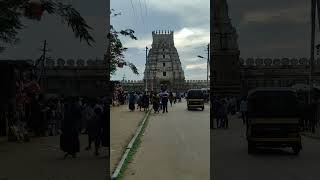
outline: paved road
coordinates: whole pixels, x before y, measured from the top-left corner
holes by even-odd
[[[210,138],[209,121],[210,111],[208,105],[204,111],[187,111],[185,102],[174,104],[173,108],[168,107],[169,113],[151,114],[149,121],[148,126],[142,139],[142,143],[137,152],[133,160],[130,164],[125,174],[124,180],[191,180],[209,180],[210,153],[209,148]]]
[[[33,139],[32,142],[26,143],[10,143],[4,142],[0,143],[0,180],[19,180],[23,179],[42,180],[71,180],[75,179],[79,180],[100,179],[106,179],[109,166],[106,148],[101,148],[101,153],[99,157],[94,157],[94,150],[90,151],[85,151],[84,149],[87,144],[87,136],[80,136],[81,144],[81,150],[76,159],[69,158],[64,160],[62,158],[64,154],[59,150],[59,136],[55,136],[53,137],[48,137],[37,139]]]
[[[211,176],[213,180],[229,180],[233,179],[242,180],[272,180],[314,180],[320,178],[319,168],[320,152],[320,140],[316,140],[304,137],[302,140],[303,146],[303,150],[301,151],[299,156],[294,156],[291,149],[277,150],[266,149],[252,155],[247,155],[247,144],[245,138],[244,128],[240,120],[233,116],[230,123],[231,126],[229,130],[211,130],[211,159],[212,163],[211,170]]]

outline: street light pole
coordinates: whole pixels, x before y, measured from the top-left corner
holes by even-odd
[[[207,90],[209,87],[209,80],[208,82],[209,76],[209,69],[210,55],[210,44],[209,42],[207,49],[207,54],[208,52],[207,57]]]
[[[147,76],[145,80],[146,81],[146,85],[145,89],[146,93],[148,90],[147,86],[148,88],[147,83],[148,73],[147,71]],[[148,47],[146,45],[146,64],[147,62],[147,57]]]
[[[208,84],[209,84],[208,80],[209,74],[208,76],[209,68],[209,45],[208,47],[208,58],[204,58],[203,56],[198,55],[199,58],[206,59],[207,62],[207,85],[206,85],[208,89],[209,85]]]
[[[313,87],[312,78],[313,64],[314,60],[314,56],[315,38],[315,23],[316,5],[316,0],[312,0],[311,7],[311,39],[310,60],[309,65],[310,69],[309,74],[309,90],[308,99],[308,103],[311,104],[311,92]]]

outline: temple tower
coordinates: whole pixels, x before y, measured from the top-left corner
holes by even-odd
[[[231,21],[228,14],[228,6],[226,0],[214,0],[211,6],[212,11],[210,16],[213,21],[211,21],[211,52],[210,56],[211,61],[210,65],[211,65],[212,85],[211,89],[214,96],[219,96],[240,95],[240,67],[239,58],[240,52],[238,48],[236,29],[232,26]]]
[[[185,79],[184,74],[179,57],[177,50],[174,45],[174,31],[153,31],[152,34],[153,39],[152,46],[147,57],[147,61],[145,66],[144,77],[144,81],[145,85],[148,91],[160,91],[161,87],[166,87],[170,91],[182,91]]]

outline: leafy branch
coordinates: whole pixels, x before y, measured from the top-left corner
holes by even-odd
[[[25,17],[29,19],[35,19],[27,15],[26,16],[26,11],[29,5],[30,5],[28,0],[0,0],[0,42],[7,44],[16,44],[19,40],[17,36],[19,30],[25,28],[21,21],[21,17]],[[60,16],[62,18],[62,22],[66,24],[71,28],[74,33],[75,37],[80,39],[80,41],[85,40],[90,47],[95,41],[93,37],[88,31],[92,29],[86,22],[77,10],[68,4],[64,4],[60,2],[52,0],[41,0],[40,5],[43,11],[54,15]],[[6,48],[0,45],[0,52]]]
[[[125,57],[124,54],[127,50],[127,48],[123,46],[122,42],[119,38],[119,36],[125,36],[131,38],[129,39],[137,40],[137,37],[134,35],[135,31],[131,29],[120,30],[120,31],[115,30],[114,26],[110,25],[110,32],[108,36],[108,38],[110,41],[110,62],[111,60],[110,67],[110,74],[113,75],[116,71],[118,67],[127,66],[131,69],[133,73],[139,75],[139,73],[137,67],[132,63],[124,60]],[[115,10],[111,9],[111,16],[115,17],[122,14],[120,13],[112,13]]]

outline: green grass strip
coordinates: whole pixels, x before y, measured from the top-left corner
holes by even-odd
[[[136,141],[134,142],[132,147],[125,161],[121,170],[117,179],[118,180],[122,180],[124,176],[124,174],[128,167],[129,163],[133,160],[134,156],[138,150],[141,144],[141,137],[144,133],[149,121],[149,117],[151,113],[151,111],[149,115],[146,119],[145,123],[142,127],[140,134],[137,137]],[[139,126],[143,123],[144,117],[143,119],[139,124]],[[146,114],[147,115],[148,111]]]

